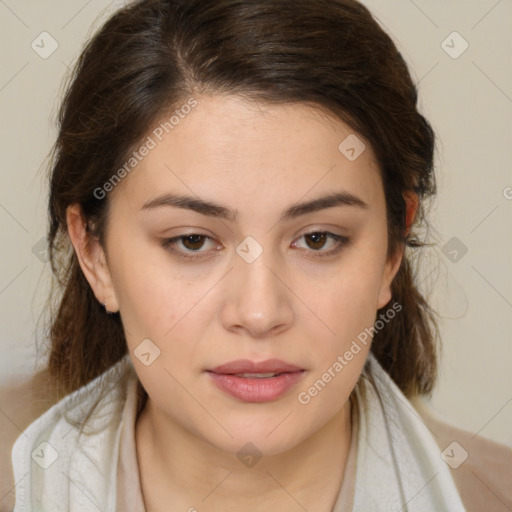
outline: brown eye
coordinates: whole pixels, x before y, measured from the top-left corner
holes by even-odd
[[[313,249],[318,250],[322,248],[325,244],[328,239],[326,233],[313,233],[305,235],[304,235],[306,240],[311,240],[312,244],[308,243],[308,246],[312,248]]]
[[[201,234],[193,233],[191,234],[183,235],[164,240],[160,243],[164,249],[184,259],[189,260],[198,259],[206,255],[206,253],[211,251],[201,250],[207,241],[214,241],[211,237]]]
[[[189,235],[181,237],[182,243],[186,248],[191,250],[196,251],[202,247],[204,242],[204,238],[208,238],[203,235],[199,235],[193,234],[195,235]]]
[[[338,253],[343,247],[349,243],[349,238],[344,236],[335,234],[330,232],[322,232],[317,231],[304,234],[299,238],[304,238],[306,241],[306,250],[315,254],[315,256],[330,256]],[[322,250],[330,240],[332,240],[331,248],[327,250]],[[293,246],[297,246],[296,242]]]

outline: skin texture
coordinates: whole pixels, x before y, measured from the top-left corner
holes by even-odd
[[[169,133],[106,198],[111,201],[105,251],[96,240],[87,240],[77,204],[68,209],[69,234],[85,274],[98,299],[111,311],[120,312],[135,369],[150,398],[135,427],[141,484],[147,511],[171,510],[267,510],[270,503],[275,510],[332,510],[341,484],[351,434],[349,396],[361,372],[370,347],[368,343],[306,406],[298,401],[299,392],[307,390],[348,349],[358,334],[374,324],[377,310],[391,301],[390,284],[398,269],[402,253],[386,261],[387,237],[385,198],[381,178],[369,144],[358,158],[351,162],[337,148],[353,131],[345,124],[306,105],[267,106],[233,96],[199,96],[198,106]],[[282,397],[269,403],[246,403],[228,396],[214,386],[205,370],[242,357],[260,362],[275,357],[305,369],[302,380]],[[219,219],[169,205],[141,211],[142,205],[166,192],[186,194],[236,209],[237,220]],[[335,206],[281,222],[280,215],[289,206],[345,190],[361,198],[369,207]],[[133,355],[137,346],[148,337],[160,349],[160,356],[147,367]],[[183,238],[173,248],[198,258],[189,262],[160,245],[164,239],[192,234],[211,236],[192,243]],[[264,251],[249,264],[235,250],[250,235]],[[242,464],[236,454],[250,441],[263,456],[252,468]],[[319,256],[339,245],[334,239],[312,239],[307,233],[327,231],[350,238],[334,256]]]

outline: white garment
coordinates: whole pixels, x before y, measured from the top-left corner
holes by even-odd
[[[415,409],[381,366],[371,353],[363,374],[355,389],[360,409],[359,435],[356,480],[356,489],[353,510],[359,512],[395,511],[399,512],[457,512],[465,510],[448,467],[441,457],[441,453],[437,444]]]
[[[64,398],[32,423],[17,439],[12,450],[12,461],[16,487],[16,500],[14,512],[65,512],[116,511],[116,496],[120,441],[124,422],[135,420],[136,374],[130,359],[126,357],[92,382]],[[355,391],[358,413],[356,474],[353,510],[357,512],[465,512],[449,470],[442,458],[437,444],[410,403],[382,368],[371,353]],[[81,433],[80,424],[97,400],[97,407],[85,424]]]

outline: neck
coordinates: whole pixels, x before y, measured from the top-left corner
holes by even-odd
[[[274,509],[292,511],[314,510],[318,512],[331,512],[337,498],[343,477],[351,438],[351,404],[349,399],[338,414],[313,435],[286,452],[262,457],[257,463],[249,467],[244,467],[233,453],[223,451],[166,418],[149,398],[136,423],[136,440],[141,486],[147,512],[159,510],[185,510],[195,511],[222,510],[226,512],[244,510],[251,512],[268,511],[269,505]]]

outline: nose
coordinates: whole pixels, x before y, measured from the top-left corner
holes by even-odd
[[[222,322],[226,329],[239,334],[246,334],[256,338],[263,338],[276,335],[288,329],[293,324],[294,314],[292,300],[293,294],[286,285],[286,277],[275,261],[264,251],[257,259],[249,263],[237,255],[235,259],[234,268],[229,274],[229,281],[225,284],[229,291],[222,311]]]

